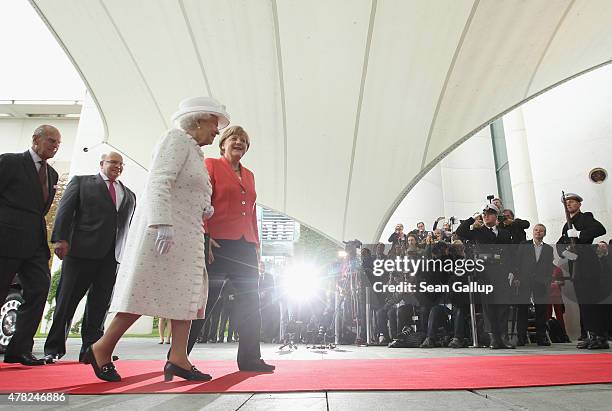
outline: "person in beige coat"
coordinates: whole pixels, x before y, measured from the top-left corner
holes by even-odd
[[[164,372],[165,380],[170,381],[176,375],[187,380],[209,381],[212,377],[197,370],[189,361],[186,350],[191,320],[203,317],[208,293],[208,278],[205,266],[204,242],[201,222],[212,215],[211,197],[212,189],[207,170],[202,165],[205,157],[199,147],[213,143],[219,129],[229,125],[229,117],[223,105],[211,97],[197,97],[183,100],[172,118],[177,127],[167,131],[154,151],[152,163],[144,191],[129,231],[123,260],[119,268],[111,310],[117,312],[103,337],[90,348],[87,355],[97,377],[107,381],[121,381],[111,360],[113,351],[118,341],[132,324],[142,315],[155,316],[171,319],[173,339]]]

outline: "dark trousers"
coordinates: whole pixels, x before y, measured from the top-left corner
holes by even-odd
[[[443,318],[443,312],[440,305],[424,305],[420,307],[420,318],[422,327],[425,331],[428,338],[435,339],[439,326],[442,322]]]
[[[16,259],[0,257],[0,304],[4,304],[10,284],[18,273],[21,286],[24,303],[19,307],[15,327],[15,332],[6,350],[6,355],[15,356],[31,352],[34,344],[33,338],[38,328],[44,309],[50,285],[50,278],[48,249],[46,245],[41,245],[32,257],[25,259]]]
[[[53,354],[62,357],[66,352],[66,343],[75,311],[79,303],[87,292],[87,301],[81,328],[82,345],[80,352],[80,357],[84,354],[88,347],[102,337],[104,330],[104,323],[109,308],[116,279],[117,266],[114,247],[112,247],[103,259],[88,259],[65,256],[62,265],[62,272],[56,296],[56,305],[53,318],[53,322],[44,346],[45,354]]]
[[[460,339],[465,338],[466,319],[469,314],[469,305],[465,304],[456,304],[458,305],[453,305],[452,316],[453,321],[454,337]]]
[[[608,316],[607,309],[608,306],[604,304],[580,304],[581,316],[585,330],[594,336],[604,337],[607,336],[607,331],[608,325],[606,321]]]
[[[547,304],[535,304],[535,315],[536,337],[538,339],[546,340],[546,324]],[[517,313],[517,336],[522,339],[526,339],[527,335],[528,326],[529,304],[520,304],[516,305]]]
[[[483,307],[488,330],[495,338],[503,338],[507,336],[509,306],[506,304],[484,304]]]
[[[515,304],[517,320],[517,337],[521,339],[527,339],[528,319],[530,303],[532,296],[535,307],[535,315],[536,337],[538,341],[546,339],[547,306],[550,299],[549,292],[550,284],[537,281],[533,278],[526,280],[526,284],[520,284],[524,287],[519,287],[518,298],[519,304]]]
[[[243,238],[239,240],[217,240],[221,248],[213,248],[215,261],[208,266],[209,280],[209,291],[205,317],[209,316],[222,291],[223,286],[226,282],[232,285],[235,291],[234,296],[234,308],[236,316],[239,341],[237,360],[239,365],[261,359],[260,346],[261,318],[258,286],[259,270],[255,244],[247,242]],[[206,320],[193,320],[187,348],[189,354],[192,349],[200,332]]]
[[[391,339],[397,338],[398,335],[402,330],[404,326],[409,324],[410,321],[411,307],[407,305],[403,305],[398,307],[394,304],[390,306],[387,305],[377,311],[377,320],[378,332],[383,334],[384,338]]]

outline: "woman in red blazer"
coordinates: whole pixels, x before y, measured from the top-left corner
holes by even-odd
[[[260,346],[260,336],[261,320],[259,305],[258,279],[259,275],[259,239],[256,214],[256,196],[254,176],[252,172],[242,165],[240,161],[250,147],[250,139],[245,130],[239,126],[227,127],[223,133],[219,144],[221,157],[217,159],[207,158],[205,162],[213,189],[211,200],[214,211],[213,216],[205,222],[206,231],[210,239],[208,261],[209,291],[205,317],[208,318],[213,309],[218,302],[224,286],[233,286],[235,293],[234,306],[239,337],[237,360],[239,369],[245,371],[272,372],[275,367],[266,363],[261,359]],[[204,324],[205,320],[194,320],[192,324],[188,349],[191,350]]]

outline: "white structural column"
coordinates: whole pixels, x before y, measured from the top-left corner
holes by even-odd
[[[531,163],[531,158],[523,116],[522,109],[519,107],[508,114],[503,118],[503,122],[508,160],[514,203],[514,212],[517,217],[530,221],[532,225],[538,222],[538,213],[535,195]]]
[[[533,186],[540,221],[548,227],[547,242],[554,242],[558,239],[565,219],[561,202],[561,190],[579,193],[584,199],[582,210],[593,212],[595,216],[608,230],[608,234],[598,239],[607,241],[612,235],[612,190],[610,190],[610,177],[602,184],[593,184],[588,177],[589,171],[596,167],[604,167],[610,175],[612,168],[612,118],[609,114],[612,110],[612,67],[606,66],[558,87],[524,105],[523,113],[533,176]]]

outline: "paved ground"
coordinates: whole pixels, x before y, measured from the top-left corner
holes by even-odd
[[[264,394],[159,394],[87,395],[73,395],[62,409],[143,410],[149,409],[178,411],[187,410],[267,410],[352,410],[410,410],[415,409],[436,410],[440,409],[467,410],[489,409],[498,410],[612,410],[612,384],[506,389],[444,391],[354,392],[331,392]],[[426,358],[448,356],[549,354],[578,353],[586,356],[593,352],[574,349],[574,344],[555,344],[551,347],[542,348],[531,346],[515,350],[494,351],[482,349],[390,349],[383,347],[366,347],[342,346],[334,350],[311,350],[300,344],[298,350],[279,352],[278,345],[262,345],[263,357],[272,362],[276,359],[309,359],[313,360],[340,359]],[[125,338],[118,347],[117,354],[126,359],[163,359],[169,346],[157,344],[155,339]],[[198,344],[192,355],[200,368],[205,370],[205,359],[226,360],[235,358],[237,344]],[[67,359],[77,360],[79,340],[70,338]],[[42,352],[42,340],[36,340],[35,353]],[[34,406],[30,409],[60,409],[52,406]]]

